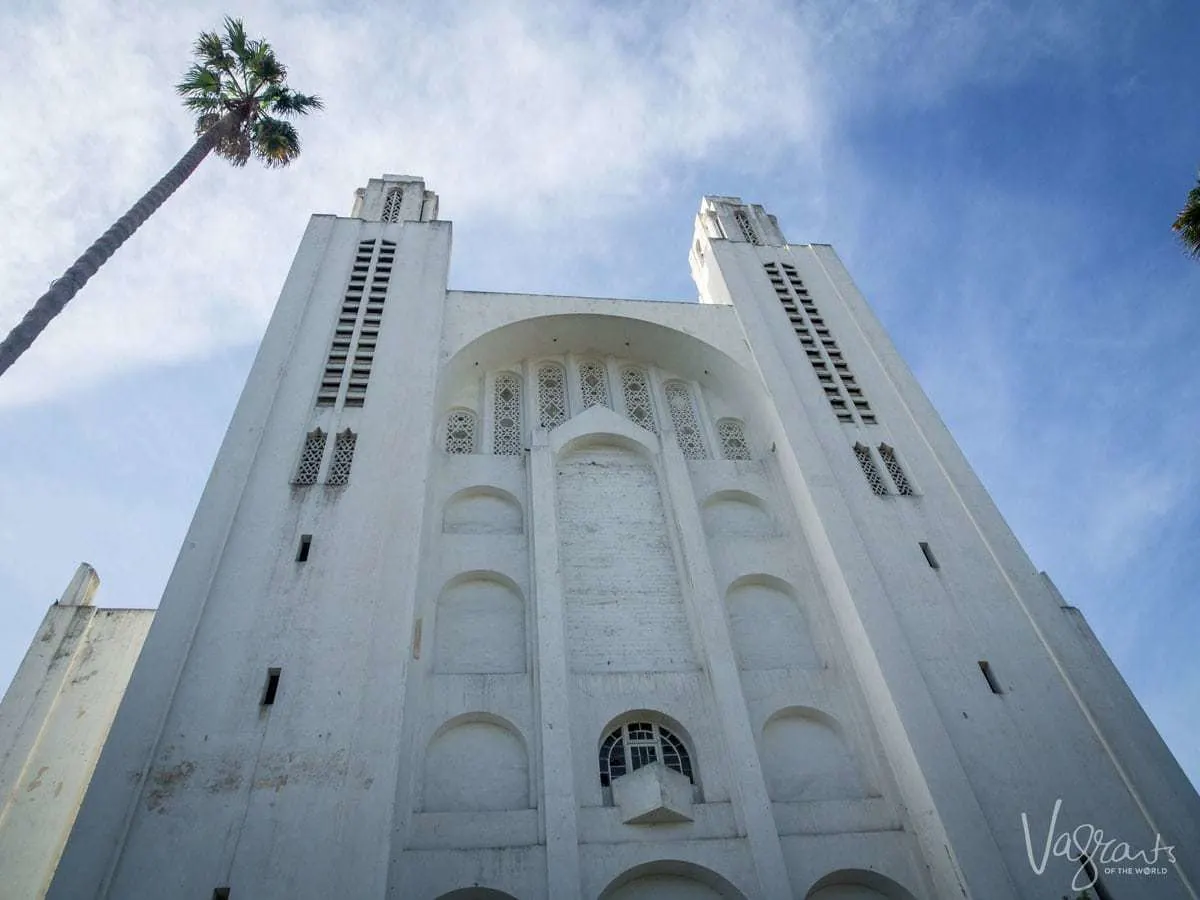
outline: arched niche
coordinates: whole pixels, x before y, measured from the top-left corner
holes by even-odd
[[[599,900],[745,900],[745,895],[727,879],[708,868],[680,860],[662,860],[637,865],[618,876],[601,892]]]
[[[732,640],[740,669],[751,670],[795,667],[804,668],[819,668],[821,663],[811,638],[808,622],[791,586],[780,579],[764,574],[743,576],[731,584],[726,593],[726,605]]]
[[[442,895],[436,900],[516,900],[514,896],[502,891],[479,887],[471,887],[455,890]]]
[[[467,572],[453,579],[445,586],[438,599],[435,626],[433,667],[435,672],[443,674],[469,674],[522,673],[526,671],[526,615],[524,599],[516,584],[498,572]]]
[[[473,713],[457,717],[444,724],[431,739],[425,753],[421,799],[421,810],[427,812],[457,812],[529,809],[529,768],[525,741],[509,721],[487,713]]]
[[[843,869],[826,875],[816,882],[806,895],[805,900],[917,900],[912,893],[891,879],[876,872],[856,869]]]
[[[751,493],[739,490],[723,490],[711,494],[702,505],[703,522],[706,533],[711,537],[769,537],[777,534],[777,528],[763,499]]]
[[[836,720],[821,711],[805,707],[787,707],[772,715],[763,728],[760,752],[769,795],[773,801],[811,801],[860,798],[866,796],[861,775]]]
[[[463,489],[453,494],[446,502],[443,515],[443,532],[448,533],[475,534],[522,534],[524,529],[522,506],[510,492],[490,486],[479,485]]]

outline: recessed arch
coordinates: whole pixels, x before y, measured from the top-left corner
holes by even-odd
[[[821,661],[813,643],[807,619],[791,585],[778,577],[762,573],[741,576],[729,585],[725,597],[731,637],[740,668],[747,670],[786,668],[820,668]]]
[[[436,608],[433,660],[434,671],[443,674],[483,674],[522,673],[526,671],[526,611],[523,593],[511,578],[493,571],[472,571],[457,575],[448,582],[439,595]]]
[[[916,900],[915,895],[897,882],[877,872],[863,869],[841,869],[820,878],[805,895],[805,900]]]
[[[514,896],[502,891],[480,887],[470,887],[456,890],[440,895],[436,900],[518,900]]]
[[[448,533],[487,534],[521,534],[524,529],[522,505],[512,493],[490,485],[474,485],[455,492],[445,502],[443,514],[443,532]]]
[[[685,860],[670,859],[647,862],[634,866],[614,878],[599,895],[599,900],[745,900],[745,895],[728,879],[709,868]]]
[[[526,809],[530,807],[528,751],[525,738],[511,722],[497,715],[481,711],[459,715],[447,721],[431,737],[425,751],[420,808],[426,812],[464,812]]]
[[[776,536],[778,530],[765,500],[757,495],[743,490],[730,489],[713,492],[702,503],[701,510],[705,532],[711,536],[736,536],[763,537]]]
[[[825,712],[810,707],[788,706],[775,712],[763,726],[760,744],[760,754],[769,795],[773,801],[807,801],[862,798],[866,795],[861,775],[838,722]]]
[[[722,408],[744,410],[746,415],[769,415],[758,374],[748,366],[749,358],[734,329],[713,331],[713,341],[698,338],[663,321],[672,317],[671,304],[621,304],[605,301],[586,301],[594,308],[606,311],[530,316],[520,305],[493,309],[512,320],[496,326],[494,317],[475,317],[464,321],[464,328],[448,348],[449,355],[439,387],[437,409],[462,404],[458,397],[484,373],[512,367],[512,360],[538,360],[561,357],[565,353],[577,354],[580,359],[599,360],[614,356],[624,364],[654,366],[697,385]],[[716,320],[733,312],[716,307],[703,311]],[[615,403],[621,390],[620,379],[607,385]],[[461,302],[470,304],[490,295],[462,295]]]

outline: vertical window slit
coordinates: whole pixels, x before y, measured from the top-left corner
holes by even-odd
[[[999,695],[1002,691],[989,662],[985,661],[979,661],[978,665],[992,693]]]
[[[312,535],[306,534],[301,536],[296,557],[296,562],[306,562],[309,556],[312,539]]]
[[[277,667],[272,667],[268,669],[267,679],[263,694],[261,703],[265,706],[273,705],[277,695],[281,673],[281,669]]]
[[[938,562],[927,542],[920,542],[919,545],[930,568],[935,569],[939,569],[940,567]]]

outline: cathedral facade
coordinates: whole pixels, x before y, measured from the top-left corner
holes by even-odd
[[[359,191],[351,217],[312,217],[48,891],[52,898],[329,898],[588,900],[731,898],[771,900],[1066,898],[1195,900],[1200,890],[1200,800],[1080,615],[1029,560],[829,245],[789,244],[765,209],[727,196],[703,199],[689,256],[699,304],[448,290],[451,231],[421,179],[385,175]],[[1086,824],[1128,847],[1125,861],[1101,842],[1061,840]]]

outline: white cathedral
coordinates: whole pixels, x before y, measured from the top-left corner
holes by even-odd
[[[699,304],[469,292],[447,288],[452,229],[421,179],[386,175],[359,191],[351,216],[314,215],[304,236],[157,613],[140,615],[90,606],[96,576],[85,567],[49,614],[0,710],[0,898],[72,900],[635,900],[879,900],[1196,900],[1200,893],[1200,799],[1084,621],[1028,558],[830,246],[788,243],[765,209],[728,196],[703,199],[689,256]]]

